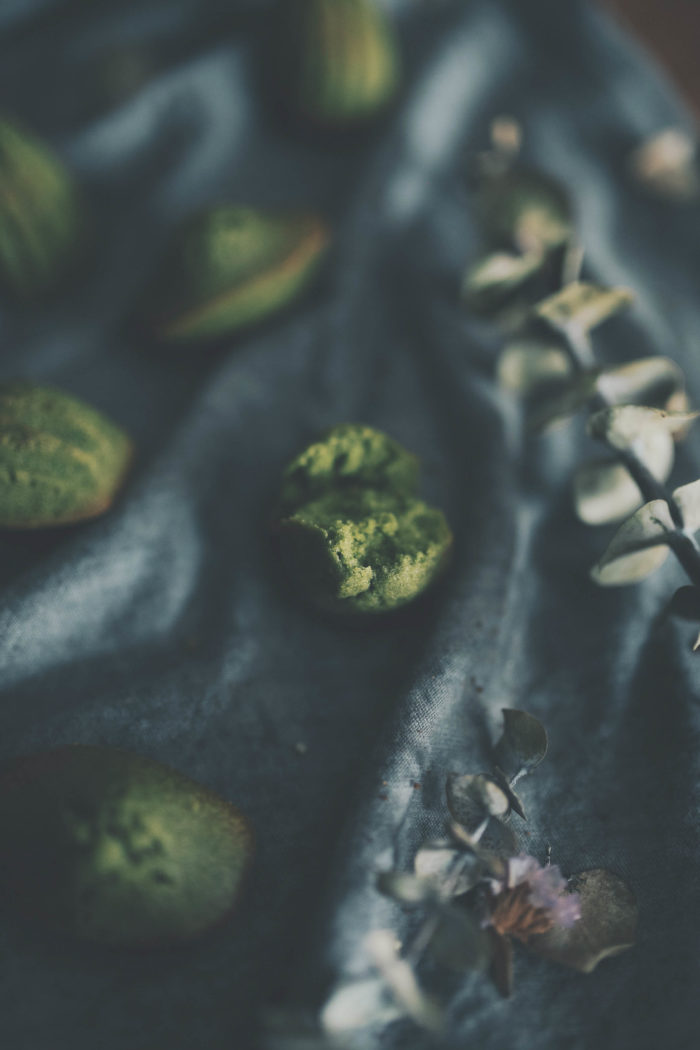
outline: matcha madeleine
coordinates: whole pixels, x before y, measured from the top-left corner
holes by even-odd
[[[75,258],[83,239],[84,225],[81,202],[73,179],[59,159],[37,139],[5,120],[0,120],[0,283],[17,297],[28,298],[43,294],[58,284]]]
[[[109,507],[122,483],[132,458],[132,444],[125,433],[103,415],[80,400],[60,391],[24,382],[0,383],[0,528],[40,528],[66,524],[98,516]]]
[[[224,919],[235,905],[252,852],[251,834],[243,817],[234,807],[198,783],[156,761],[111,748],[74,746],[22,758],[0,776],[0,882],[7,905],[62,932],[106,945],[154,947],[192,939]]]
[[[157,281],[148,310],[154,335],[165,342],[186,343],[215,338],[238,331],[274,313],[299,295],[311,281],[328,247],[329,231],[317,215],[290,211],[264,211],[225,204],[189,219],[175,238],[165,266]]]
[[[416,497],[417,460],[391,438],[365,425],[345,424],[335,428],[299,456],[286,469],[280,503],[280,519],[276,529],[282,554],[294,580],[318,608],[353,614],[372,614],[390,612],[419,597],[434,581],[446,566],[452,541],[451,531],[441,511],[430,507]]]
[[[393,29],[376,0],[279,0],[271,22],[272,53],[268,61],[277,96],[282,106],[314,124],[330,127],[347,127],[372,117],[392,99],[398,87],[400,76],[398,48]]]

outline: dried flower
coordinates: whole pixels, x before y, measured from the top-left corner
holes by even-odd
[[[491,911],[488,922],[500,935],[513,937],[526,944],[533,936],[547,932],[556,926],[569,928],[581,917],[580,902],[578,894],[569,892],[567,883],[557,865],[541,867],[533,857],[522,854],[509,860],[504,882],[491,882]]]

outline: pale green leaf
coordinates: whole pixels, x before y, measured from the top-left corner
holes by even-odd
[[[539,340],[522,338],[507,345],[500,356],[497,371],[499,383],[505,389],[526,396],[541,387],[565,378],[571,375],[573,368],[570,358],[560,346],[549,344]]]
[[[691,532],[700,529],[700,480],[678,487],[673,493],[673,497],[681,512],[685,528]]]
[[[641,404],[671,410],[685,410],[687,406],[684,375],[679,366],[669,358],[661,356],[653,356],[632,361],[620,366],[604,369],[599,375],[597,387],[606,402],[610,404]]]
[[[576,281],[567,285],[560,291],[540,302],[535,308],[535,315],[560,331],[574,326],[581,331],[590,331],[629,305],[634,299],[633,293],[626,288],[610,288],[590,283]]]
[[[614,586],[634,583],[643,579],[662,565],[668,555],[667,541],[675,529],[668,505],[663,499],[657,499],[645,504],[620,526],[605,552],[591,574],[594,581],[603,586]]]
[[[517,255],[504,252],[498,252],[488,256],[468,268],[465,275],[462,287],[462,297],[468,307],[479,312],[487,312],[497,309],[505,303],[507,299],[540,270],[547,259],[539,250],[522,255]]]
[[[574,476],[574,501],[576,514],[579,519],[589,525],[597,525],[610,524],[621,521],[635,511],[643,502],[643,497],[639,488],[623,465],[613,461],[596,461],[585,464],[577,469]]]
[[[670,436],[684,429],[697,418],[698,412],[670,412],[647,406],[627,404],[610,407],[596,412],[590,417],[587,428],[590,435],[621,451],[635,447],[640,438],[649,437],[660,441],[657,459],[665,463],[668,456],[660,450],[668,445],[658,439],[658,435]],[[654,457],[654,450],[650,439],[651,456]],[[644,460],[649,468],[653,470],[651,463]],[[672,464],[672,446],[670,452]]]

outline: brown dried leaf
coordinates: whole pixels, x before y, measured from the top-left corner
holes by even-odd
[[[506,937],[498,933],[492,926],[488,930],[491,942],[491,954],[490,976],[498,991],[504,998],[508,998],[512,994],[513,982],[513,949],[512,942]]]
[[[621,878],[603,869],[594,869],[582,873],[571,880],[571,889],[579,894],[581,905],[581,918],[570,928],[557,927],[530,940],[527,946],[541,956],[589,974],[604,958],[614,956],[634,945],[638,913],[635,896],[629,887]]]

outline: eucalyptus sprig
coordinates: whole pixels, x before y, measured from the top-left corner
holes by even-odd
[[[676,443],[684,438],[698,413],[689,409],[683,373],[675,362],[663,356],[647,357],[608,367],[596,359],[593,334],[597,327],[627,307],[635,298],[628,289],[608,287],[579,279],[582,254],[574,229],[573,204],[564,212],[565,191],[549,177],[518,166],[516,150],[503,148],[503,120],[495,124],[493,149],[480,164],[481,187],[476,197],[487,245],[484,256],[468,269],[463,287],[466,306],[488,316],[508,334],[497,368],[500,385],[522,396],[530,428],[541,431],[569,420],[580,411],[588,412],[587,433],[604,444],[613,456],[581,465],[574,477],[574,506],[579,519],[591,525],[622,523],[590,575],[601,587],[639,582],[662,565],[671,550],[685,571],[691,584],[677,592],[669,606],[672,612],[700,623],[700,547],[694,534],[700,529],[700,480],[671,490],[667,483],[673,469]],[[496,265],[504,238],[510,237],[510,268]],[[501,226],[496,233],[489,200],[499,194]],[[543,281],[558,284],[540,297]],[[700,649],[700,633],[693,648]]]

